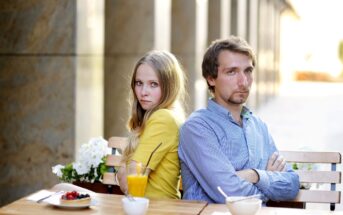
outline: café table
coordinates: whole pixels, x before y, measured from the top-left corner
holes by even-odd
[[[329,214],[338,215],[343,215],[343,211],[334,211],[326,210],[305,209],[291,208],[268,207],[267,207],[262,207],[261,210],[255,215],[331,215]],[[201,215],[231,215],[228,209],[225,204],[208,204],[201,213]]]
[[[117,215],[125,214],[122,205],[122,201],[123,195],[94,193],[91,197],[95,200],[95,205],[90,206],[89,208],[81,209],[65,209],[50,205],[45,202],[38,203],[34,201],[28,200],[27,197],[22,198],[0,208],[0,214],[35,214],[33,215],[42,214],[47,214],[51,215],[60,214],[80,214],[85,215],[90,214],[94,215],[95,214],[119,214]],[[150,199],[150,202],[148,210],[147,215],[152,214],[199,214],[206,206],[208,202],[200,201],[169,200]]]

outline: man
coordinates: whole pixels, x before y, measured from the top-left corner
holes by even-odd
[[[218,191],[216,187],[220,186],[224,192],[230,196],[244,196],[259,194],[264,201],[270,199],[275,201],[292,199],[297,195],[299,187],[299,177],[286,163],[283,157],[279,155],[273,140],[269,133],[266,125],[249,111],[244,105],[248,97],[253,80],[253,72],[255,64],[255,56],[251,48],[245,40],[232,36],[228,39],[214,41],[205,53],[202,65],[202,73],[213,96],[208,102],[207,108],[194,112],[180,129],[180,135],[179,154],[184,194],[182,198],[193,200],[204,200],[209,202],[224,203],[225,199]]]

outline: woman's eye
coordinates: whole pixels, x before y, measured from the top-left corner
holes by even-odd
[[[135,85],[137,86],[141,86],[142,84],[142,82],[140,81],[135,81]]]
[[[151,85],[151,87],[155,87],[154,88],[159,86],[157,82],[152,82]]]

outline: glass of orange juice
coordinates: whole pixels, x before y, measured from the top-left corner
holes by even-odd
[[[127,175],[128,191],[132,196],[139,197],[144,197],[147,184],[148,177],[146,173],[146,167],[144,164],[135,162],[128,165],[127,166]]]

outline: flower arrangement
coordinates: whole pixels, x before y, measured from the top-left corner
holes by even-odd
[[[74,162],[68,164],[64,166],[59,164],[52,167],[52,172],[59,177],[61,181],[68,182],[72,183],[76,181],[85,182],[89,182],[93,183],[96,181],[101,181],[102,179],[103,173],[107,171],[107,168],[105,164],[106,156],[111,153],[110,149],[107,145],[107,141],[101,137],[91,138],[88,142],[81,145],[78,156],[78,160]]]

